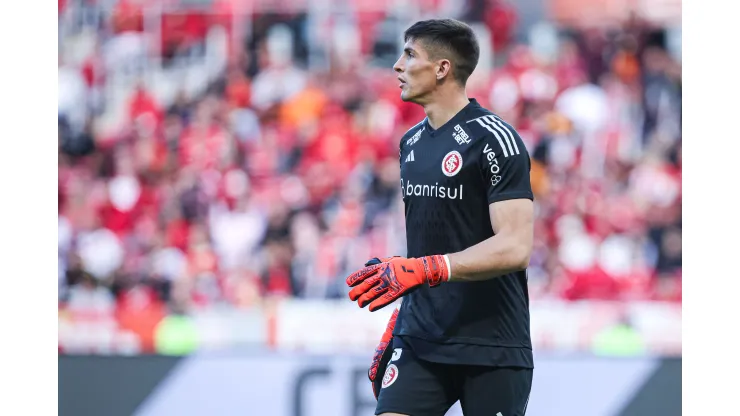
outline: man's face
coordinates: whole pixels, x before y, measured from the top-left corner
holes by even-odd
[[[424,101],[424,97],[434,90],[437,82],[436,73],[438,66],[436,62],[429,60],[428,54],[420,42],[410,40],[404,46],[404,50],[401,56],[393,66],[394,70],[397,72],[401,90],[401,98],[403,101],[419,103]]]

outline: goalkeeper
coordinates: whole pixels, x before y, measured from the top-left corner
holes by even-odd
[[[401,415],[442,416],[458,399],[466,416],[516,416],[525,414],[533,377],[533,361],[529,322],[529,303],[526,271],[533,245],[533,196],[529,177],[530,161],[526,147],[514,128],[466,95],[465,84],[477,63],[479,52],[476,36],[468,26],[452,19],[419,21],[406,31],[404,51],[394,66],[400,85],[402,100],[423,106],[427,117],[411,129],[400,140],[401,186],[405,212],[408,257],[375,258],[347,278],[350,299],[373,312],[403,297],[400,309],[393,312],[368,372],[377,401],[376,415]]]

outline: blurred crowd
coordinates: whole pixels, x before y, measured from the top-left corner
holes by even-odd
[[[324,69],[308,71],[296,52],[287,59],[266,41],[257,39],[230,53],[228,68],[201,94],[179,93],[172,104],[161,104],[142,82],[127,101],[125,128],[113,132],[96,129],[97,112],[92,110],[78,129],[67,112],[59,111],[59,296],[60,310],[115,310],[125,322],[128,311],[147,309],[162,313],[219,307],[250,308],[277,297],[344,298],[344,278],[372,256],[405,255],[403,207],[399,187],[398,141],[404,132],[425,116],[421,107],[401,102],[392,68],[368,64],[374,51],[364,47],[349,60],[335,55]],[[518,128],[533,159],[532,182],[536,197],[535,249],[528,272],[532,299],[681,300],[681,65],[666,49],[662,32],[633,19],[616,28],[561,31],[551,55],[512,36],[496,37],[496,66],[472,79],[468,94]],[[83,66],[60,65],[60,84],[79,80],[84,100],[95,104],[105,78],[92,54]],[[509,10],[493,13],[489,27],[493,33],[511,25]],[[135,325],[147,325],[135,314]]]

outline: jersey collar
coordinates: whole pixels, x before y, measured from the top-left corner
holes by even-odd
[[[434,129],[430,126],[428,116],[424,121],[425,130],[427,131],[430,136],[434,136],[443,132],[452,126],[458,124],[465,119],[466,114],[472,109],[480,106],[475,98],[469,98],[469,103],[461,110],[454,116],[442,126],[438,129]]]

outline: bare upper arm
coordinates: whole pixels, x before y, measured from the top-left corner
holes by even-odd
[[[533,243],[534,221],[534,205],[532,200],[523,198],[519,199],[513,199],[494,202],[489,205],[489,211],[490,219],[493,230],[496,235],[506,234],[506,235],[516,239],[522,244],[528,246],[530,250]]]

